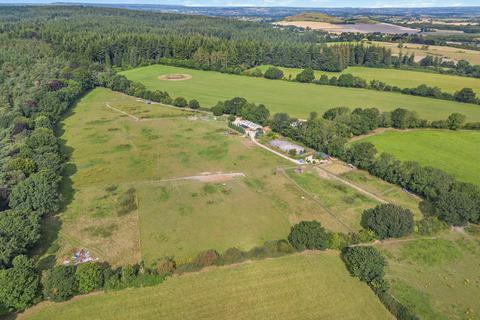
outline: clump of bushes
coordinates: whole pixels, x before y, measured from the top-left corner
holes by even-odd
[[[298,224],[292,227],[289,235],[288,239],[292,246],[298,250],[313,249],[326,250],[329,246],[330,240],[330,236],[318,221],[303,221]]]
[[[223,264],[227,265],[241,262],[245,260],[246,258],[244,252],[237,248],[230,248],[225,251],[221,257],[222,264]]]
[[[315,76],[314,71],[312,68],[306,68],[300,73],[296,75],[296,81],[305,83],[309,83],[315,80]]]
[[[218,261],[220,257],[220,255],[214,250],[209,250],[202,252],[196,256],[196,257],[193,261],[193,263],[197,265],[201,268],[210,266],[215,265]]]
[[[383,279],[384,273],[384,268],[387,264],[385,259],[378,250],[370,246],[357,246],[353,247],[347,247],[343,250],[342,257],[350,273],[354,276],[365,282],[370,283],[375,280]]]
[[[78,293],[78,281],[75,275],[76,271],[76,267],[68,265],[66,266],[62,265],[60,266],[56,266],[52,269],[48,271],[42,282],[43,282],[43,288],[44,296],[48,299],[57,302],[65,301],[71,298]]]
[[[440,231],[448,228],[448,224],[445,222],[440,220],[436,217],[427,217],[415,222],[414,231],[422,235],[432,235],[437,233]]]
[[[381,204],[374,208],[365,210],[362,216],[361,224],[364,228],[372,230],[380,239],[401,237],[412,233],[414,224],[413,213],[408,209],[391,204]]]
[[[168,258],[164,258],[157,262],[157,267],[156,269],[159,275],[163,275],[164,276],[173,274],[176,268],[176,262],[172,259],[174,258],[166,257]]]
[[[275,80],[279,79],[283,79],[284,75],[283,71],[280,69],[276,67],[271,67],[267,69],[264,75],[265,78],[268,79]]]
[[[188,106],[189,108],[194,109],[198,109],[200,108],[200,104],[197,99],[193,99],[189,101]]]
[[[104,271],[102,267],[98,263],[92,262],[87,262],[81,264],[77,266],[75,273],[75,277],[78,283],[78,289],[79,293],[87,293],[99,289],[103,286],[104,282]]]
[[[174,106],[183,108],[186,107],[187,107],[188,103],[186,99],[182,97],[178,97],[174,99],[173,104]]]

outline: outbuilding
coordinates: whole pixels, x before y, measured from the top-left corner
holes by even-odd
[[[270,141],[270,145],[279,149],[284,152],[288,153],[292,151],[290,150],[294,150],[297,155],[305,153],[305,148],[301,146],[294,144],[290,142],[277,139],[275,139]]]

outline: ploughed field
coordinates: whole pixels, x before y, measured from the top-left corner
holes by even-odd
[[[133,81],[141,82],[149,88],[167,91],[172,97],[183,96],[188,99],[197,99],[203,107],[212,107],[220,100],[226,100],[237,96],[243,97],[252,102],[265,104],[271,113],[286,112],[294,117],[307,118],[311,111],[315,111],[321,114],[333,107],[344,106],[352,108],[361,107],[376,107],[382,111],[390,111],[400,107],[415,111],[423,118],[431,120],[439,120],[446,119],[452,112],[459,112],[467,115],[467,121],[480,121],[480,109],[478,105],[467,104],[450,101],[363,89],[345,88],[298,83],[235,75],[223,74],[218,72],[197,70],[161,65],[153,65],[121,72],[128,78]],[[190,80],[178,81],[160,80],[158,77],[170,74],[188,74],[192,76]]]
[[[395,86],[402,88],[413,88],[423,84],[432,87],[437,87],[444,91],[452,94],[464,88],[471,88],[480,96],[480,79],[477,78],[465,77],[417,71],[401,70],[385,68],[353,67],[349,67],[341,72],[337,72],[315,71],[315,75],[318,80],[323,73],[330,78],[334,76],[338,78],[342,74],[348,73],[361,78],[369,82],[372,80],[378,80],[384,82],[388,85]],[[283,71],[286,78],[292,77],[294,80],[296,75],[304,69],[278,67]],[[271,66],[262,64],[259,68],[264,72]]]
[[[367,137],[361,140],[370,142],[374,144],[378,151],[390,153],[400,160],[405,161],[409,160],[416,161],[425,166],[431,166],[441,169],[462,181],[469,182],[480,185],[480,132],[476,131],[427,130],[411,130],[407,131],[388,131],[372,136]]]
[[[209,271],[169,278],[163,283],[155,287],[140,288],[83,296],[64,303],[43,303],[28,310],[18,319],[50,319],[98,319],[102,320],[119,319],[226,319],[339,319],[393,319],[368,286],[349,275],[337,252],[317,252],[246,263],[213,269]]]

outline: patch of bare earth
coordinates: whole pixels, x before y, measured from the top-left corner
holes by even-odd
[[[190,80],[192,77],[192,75],[186,74],[169,74],[165,75],[162,75],[158,77],[159,80],[166,81],[181,81]]]

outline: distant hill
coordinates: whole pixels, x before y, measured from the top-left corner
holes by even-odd
[[[333,24],[353,24],[357,23],[370,24],[374,24],[378,22],[367,17],[365,16],[357,16],[349,18],[345,18],[337,17],[329,15],[323,13],[311,12],[304,12],[306,13],[301,13],[285,18],[284,21],[290,22],[301,21],[330,23]]]
[[[306,13],[302,13],[291,16],[284,19],[284,21],[304,21],[321,22],[332,23],[337,24],[342,23],[345,21],[343,19],[325,14],[321,13],[311,12],[304,12]]]

